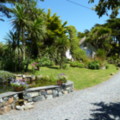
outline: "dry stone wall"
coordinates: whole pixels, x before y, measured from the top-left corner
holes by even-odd
[[[7,112],[11,110],[12,109],[16,109],[16,103],[20,100],[22,99],[23,100],[29,103],[31,103],[41,101],[48,99],[52,99],[56,97],[59,97],[65,94],[67,94],[71,92],[73,92],[74,87],[73,82],[69,81],[61,86],[55,85],[40,87],[34,88],[30,88],[24,91],[18,92],[9,92],[1,94],[0,95],[0,114],[6,113]]]

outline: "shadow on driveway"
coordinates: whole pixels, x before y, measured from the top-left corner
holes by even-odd
[[[118,103],[111,103],[107,104],[103,102],[99,102],[101,103],[94,103],[92,104],[99,108],[91,110],[92,111],[91,118],[87,120],[120,120],[120,102]]]

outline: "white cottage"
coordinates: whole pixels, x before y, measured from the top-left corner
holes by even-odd
[[[85,37],[81,39],[79,45],[80,43],[80,48],[85,51],[87,56],[91,58],[94,58],[96,54],[96,50],[95,47],[90,44],[91,43],[86,42],[86,37]],[[66,58],[69,59],[73,59],[69,49],[66,51]]]

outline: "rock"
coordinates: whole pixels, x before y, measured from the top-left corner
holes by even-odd
[[[47,94],[45,90],[41,90],[41,95],[45,95],[46,97]]]
[[[53,97],[57,97],[58,95],[58,91],[57,90],[53,90]]]
[[[110,114],[107,115],[112,119],[115,120],[115,116],[114,116]]]
[[[0,103],[4,102],[3,101],[2,97],[1,99],[0,97]]]
[[[24,105],[28,105],[26,104],[33,105],[34,103],[35,102],[30,102],[24,101]]]
[[[4,113],[4,107],[0,107],[0,115],[3,115]]]
[[[54,97],[51,95],[47,95],[46,98],[48,99],[52,99]]]
[[[22,75],[23,78],[26,78],[26,75]]]
[[[30,104],[28,104],[24,106],[24,110],[32,109],[34,106]]]
[[[47,94],[49,95],[53,93],[53,91],[51,90],[47,90]]]
[[[15,109],[15,104],[13,104],[15,103],[11,104],[11,109]]]
[[[0,114],[3,114],[9,112],[11,110],[11,106],[9,105],[7,106],[1,107],[0,110]]]
[[[13,96],[15,100],[18,100],[18,95],[17,94]]]
[[[16,110],[24,110],[24,106],[21,106],[17,105],[16,108]]]
[[[30,98],[31,97],[34,97],[39,96],[39,92],[33,92],[29,93]]]
[[[3,106],[8,106],[9,105],[8,101],[4,101],[3,104]]]
[[[35,81],[37,79],[35,78],[37,77],[33,76],[31,77],[32,81]]]
[[[68,92],[69,93],[73,91],[74,90],[70,87],[66,88],[66,89]]]
[[[31,97],[29,93],[28,94],[24,94],[23,98],[26,100],[30,99]]]
[[[14,98],[12,97],[8,99],[8,104],[10,104],[14,102]]]
[[[42,77],[42,75],[38,75],[37,77],[36,75],[37,80],[40,80]]]
[[[106,68],[106,66],[103,66],[99,69],[105,70]]]
[[[59,93],[61,90],[61,88],[56,88],[56,89]]]
[[[2,99],[5,101],[8,101],[8,97],[6,97]]]
[[[32,98],[27,99],[28,102],[32,102],[33,101]]]
[[[63,95],[61,91],[60,93],[59,91],[58,96],[62,96]]]
[[[31,100],[34,102],[45,100],[45,97],[42,95],[40,96],[35,97]]]
[[[68,91],[63,91],[63,94],[68,94]]]
[[[4,105],[4,103],[2,102],[0,102],[0,107],[3,107]]]
[[[71,88],[72,87],[67,87],[66,90],[70,90]]]

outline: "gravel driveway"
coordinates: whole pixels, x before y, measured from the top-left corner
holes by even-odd
[[[0,116],[0,120],[120,120],[120,71],[119,73],[115,75],[109,80],[105,82],[94,87],[93,87],[78,91],[74,91],[73,93],[66,95],[62,96],[58,98],[53,99],[35,103],[35,105],[34,109],[29,110],[25,111],[12,111],[4,115],[2,115]]]

